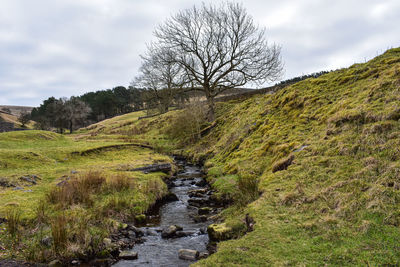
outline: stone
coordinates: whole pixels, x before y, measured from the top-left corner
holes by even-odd
[[[151,236],[157,236],[157,232],[153,230],[150,230],[150,229],[146,231],[146,235]]]
[[[207,185],[207,182],[203,179],[197,182],[196,183],[195,185],[201,187],[203,187]]]
[[[163,200],[168,202],[177,201],[180,199],[176,196],[177,195],[171,192],[170,192],[165,196],[164,195]]]
[[[207,252],[201,252],[199,255],[199,259],[203,259],[208,257],[209,255],[209,253]]]
[[[13,183],[7,180],[9,179],[2,177],[0,177],[0,186],[3,187],[15,187],[17,186]]]
[[[128,238],[132,239],[136,238],[136,233],[134,232],[135,231],[129,230],[127,234],[128,236]]]
[[[209,237],[210,240],[215,241],[221,241],[231,239],[233,236],[233,232],[232,228],[226,225],[226,223],[223,223],[219,224],[212,224],[208,226],[207,230]]]
[[[194,216],[193,218],[194,222],[198,223],[201,222],[206,222],[208,218],[207,217],[206,215],[201,215],[197,216]]]
[[[22,182],[23,181],[33,184],[37,184],[37,183],[35,179],[35,178],[27,176],[23,176],[19,178]]]
[[[135,223],[140,224],[145,223],[146,219],[146,215],[144,214],[139,214],[141,215],[136,215],[135,218]]]
[[[61,267],[62,265],[61,261],[57,260],[55,260],[51,261],[48,265],[50,267]]]
[[[71,263],[73,265],[78,265],[81,263],[77,260],[72,260]]]
[[[189,197],[191,195],[203,195],[207,193],[207,189],[205,188],[201,188],[203,189],[198,189],[190,190],[188,193]]]
[[[46,236],[44,237],[40,240],[40,242],[41,244],[47,247],[50,247],[52,244],[52,238],[50,236]]]
[[[104,244],[106,248],[108,248],[112,246],[112,240],[109,238],[104,238],[103,240],[103,244]]]
[[[128,260],[136,260],[138,258],[138,254],[137,252],[129,251],[123,251],[118,255],[119,259]]]
[[[179,226],[175,225],[172,225],[163,229],[161,234],[162,238],[170,238],[174,236],[177,231],[181,231],[183,228]]]
[[[195,250],[187,249],[180,249],[178,252],[179,258],[181,259],[194,261],[198,259],[199,255],[199,251]]]
[[[144,236],[145,233],[144,230],[143,230],[132,225],[129,225],[129,228],[127,228],[135,232],[136,236],[136,237],[140,237]]]
[[[12,190],[16,191],[19,190],[23,190],[24,188],[18,186],[12,189]]]
[[[172,165],[169,163],[164,163],[160,164],[155,164],[142,167],[138,168],[131,169],[128,171],[141,171],[144,173],[159,172],[163,172],[168,174],[172,169]]]
[[[199,233],[202,234],[206,234],[207,232],[207,227],[203,227],[199,229]]]
[[[197,234],[196,233],[195,231],[177,231],[175,234],[176,237],[185,237],[193,235]]]
[[[75,170],[71,170],[71,172],[69,173],[73,174],[77,174],[79,172]]]
[[[212,212],[212,209],[208,207],[203,207],[198,209],[198,214],[200,215],[204,215],[208,214]]]
[[[198,192],[194,191],[196,192],[189,192],[189,197],[194,198],[194,197],[197,198],[203,198],[205,197],[203,193]]]
[[[193,198],[188,200],[188,204],[196,207],[200,207],[206,205],[208,203],[207,199],[197,198]]]

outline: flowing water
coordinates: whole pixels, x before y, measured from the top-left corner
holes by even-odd
[[[154,213],[153,219],[148,222],[147,225],[141,228],[147,233],[144,237],[145,241],[141,244],[136,244],[131,251],[138,252],[138,260],[122,260],[113,265],[118,267],[135,266],[189,266],[193,261],[182,260],[178,256],[179,249],[192,249],[201,252],[207,252],[208,235],[205,230],[210,222],[202,222],[198,223],[194,222],[193,217],[197,215],[197,208],[188,205],[189,196],[188,191],[205,188],[195,184],[203,179],[203,175],[199,166],[187,164],[186,162],[177,160],[176,164],[182,166],[183,170],[179,172],[170,190],[173,193],[177,196],[179,200],[161,205]],[[182,227],[184,232],[191,232],[190,236],[175,238],[171,238],[165,239],[161,237],[161,229],[172,225],[178,225]]]

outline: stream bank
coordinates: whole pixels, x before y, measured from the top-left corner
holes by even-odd
[[[175,164],[179,166],[181,170],[170,181],[168,185],[171,193],[177,197],[175,201],[170,201],[161,205],[155,206],[149,213],[145,225],[139,228],[144,232],[143,242],[134,246],[130,251],[137,253],[138,258],[135,260],[121,260],[114,265],[119,267],[132,266],[189,266],[193,261],[203,257],[207,257],[209,253],[207,247],[209,240],[207,232],[207,226],[213,221],[209,219],[220,210],[210,198],[211,193],[204,178],[204,174],[200,166],[187,163],[184,159],[175,159]]]
[[[199,259],[207,257],[213,250],[209,243],[209,237],[207,233],[207,227],[214,222],[215,215],[223,209],[211,197],[212,193],[205,179],[205,175],[201,166],[189,163],[184,158],[175,157],[175,164],[180,168],[177,173],[166,181],[170,192],[167,197],[157,203],[147,212],[145,221],[135,225],[125,224],[121,230],[104,241],[119,245],[111,255],[118,260],[117,262],[106,259],[98,259],[80,266],[115,266],[119,267],[134,266],[177,266],[181,267],[188,266]]]

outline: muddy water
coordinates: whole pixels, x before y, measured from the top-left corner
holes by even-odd
[[[188,205],[189,196],[188,191],[205,188],[194,184],[203,180],[200,166],[187,164],[185,161],[176,161],[183,169],[179,172],[170,189],[172,193],[176,194],[179,200],[164,204],[155,211],[153,219],[148,222],[146,226],[140,228],[145,231],[144,243],[135,245],[131,251],[138,252],[138,260],[122,260],[113,265],[118,267],[135,266],[189,266],[193,261],[179,259],[178,252],[181,249],[192,249],[201,252],[207,252],[206,246],[208,242],[208,236],[205,230],[210,222],[204,222],[196,223],[193,218],[198,212],[196,207]],[[165,239],[161,237],[161,229],[172,225],[178,225],[182,227],[184,232],[189,232],[190,236],[175,238],[171,238]]]

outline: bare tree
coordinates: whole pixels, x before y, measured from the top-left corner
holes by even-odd
[[[269,45],[265,36],[265,29],[258,27],[242,5],[235,3],[225,2],[219,6],[203,4],[200,8],[193,7],[182,11],[173,16],[155,30],[155,35],[158,40],[158,45],[167,48],[174,57],[174,61],[182,67],[190,79],[192,85],[205,93],[209,108],[208,117],[209,121],[214,121],[214,98],[223,91],[250,83],[254,83],[258,85],[275,80],[279,77],[282,71],[282,65],[280,57],[280,47],[274,44]]]
[[[29,122],[31,118],[30,113],[29,113],[22,111],[18,117],[18,121],[20,122],[22,127],[25,128],[27,123]]]
[[[147,89],[148,94],[145,94],[145,98],[148,103],[153,102],[158,102],[160,112],[163,113],[167,112],[173,101],[175,96],[185,84],[187,80],[184,80],[186,76],[182,67],[175,62],[175,55],[173,55],[173,51],[165,47],[157,46],[153,44],[148,47],[147,53],[143,56],[141,56],[143,61],[139,70],[140,74],[135,80],[132,85]]]
[[[89,114],[91,110],[89,106],[84,102],[78,98],[76,97],[72,97],[64,103],[64,116],[63,116],[70,131],[71,134],[75,128],[80,126],[84,126],[84,125]]]

